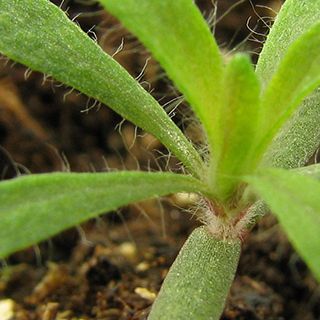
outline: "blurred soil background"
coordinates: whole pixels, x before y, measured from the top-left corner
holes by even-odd
[[[108,320],[145,319],[167,271],[178,251],[190,232],[198,223],[187,212],[197,199],[179,194],[160,200],[152,200],[129,206],[118,211],[107,214],[61,234],[39,245],[15,254],[2,263],[0,274],[0,320],[15,319],[19,320],[90,319]],[[178,170],[177,161],[150,135],[140,131],[106,107],[98,104],[77,92],[50,80],[44,82],[42,73],[30,72],[24,67],[10,61],[0,60],[0,145],[8,151],[1,150],[0,179],[14,178],[18,171],[26,173],[61,171],[94,172],[124,169],[159,170]],[[320,319],[320,289],[305,265],[293,250],[274,218],[267,215],[246,240],[236,278],[231,290],[222,319],[290,319],[309,320]],[[177,123],[196,144],[201,145],[201,135],[194,117],[160,67],[150,56],[147,50],[112,17],[102,10],[94,1],[66,0],[61,6],[73,18],[80,14],[76,19],[77,23],[109,53],[114,54],[120,46],[124,47],[114,57],[155,96]],[[198,5],[214,31],[227,60],[234,51],[250,52],[254,62],[265,38],[259,34],[266,34],[274,16],[281,6],[281,0],[259,1],[244,1],[219,0],[217,8],[208,0],[199,0]],[[3,170],[12,160],[20,165]],[[60,1],[52,1],[60,6]]]

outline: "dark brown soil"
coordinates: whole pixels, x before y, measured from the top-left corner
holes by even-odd
[[[46,242],[13,255],[4,262],[0,274],[0,319],[4,318],[3,308],[7,307],[12,312],[11,319],[23,320],[84,319],[112,320],[145,319],[167,271],[184,241],[197,224],[189,215],[179,208],[188,206],[185,200],[173,196],[160,201],[152,200],[123,208],[118,212],[110,213],[76,228],[65,232]],[[56,86],[49,82],[42,84],[42,75],[33,72],[25,81],[25,68],[11,63],[0,66],[0,144],[7,150],[7,154],[0,150],[1,178],[10,178],[16,174],[15,167],[2,168],[11,163],[8,155],[21,165],[18,170],[36,173],[65,170],[80,171],[104,171],[110,168],[136,169],[138,163],[142,170],[155,170],[169,166],[173,170],[177,170],[175,159],[161,156],[167,151],[149,135],[135,136],[135,128],[126,121],[121,126],[121,134],[115,128],[123,119],[104,106],[82,113],[92,102],[75,92],[67,94],[70,89]],[[320,293],[319,286],[288,242],[274,218],[269,215],[262,220],[245,241],[237,275],[231,290],[222,319],[285,319],[308,320],[320,319]],[[113,53],[125,37],[125,49],[117,55],[117,59],[135,76],[139,74],[149,54],[135,39],[119,26],[112,32],[105,33],[118,23],[113,18],[99,11],[96,5],[84,5],[77,1],[64,1],[64,10],[68,7],[71,18],[79,12],[86,12],[76,20],[86,32],[94,25],[101,44],[107,52]],[[219,43],[227,50],[241,43],[248,35],[246,24],[248,17],[253,16],[249,23],[252,28],[257,25],[257,14],[253,12],[250,2],[245,1],[219,21],[216,30]],[[143,77],[154,87],[155,96],[165,102],[175,97],[176,93],[158,65],[151,59]],[[197,133],[186,105],[181,105],[177,111],[174,120],[187,131],[191,138],[197,141]],[[247,40],[238,46],[247,51],[258,52],[260,43]],[[220,17],[235,1],[219,0],[218,13]],[[212,8],[210,0],[197,1],[207,18]],[[252,2],[267,5],[278,11],[280,0]],[[256,7],[261,16],[272,16],[272,10]],[[265,32],[266,27],[260,22],[256,31]]]

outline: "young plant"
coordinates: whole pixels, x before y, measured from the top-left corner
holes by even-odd
[[[224,303],[236,271],[242,238],[269,207],[277,217],[298,252],[308,265],[316,278],[320,281],[320,238],[318,234],[320,226],[320,205],[317,200],[320,193],[320,167],[316,165],[300,169],[317,149],[319,144],[320,92],[317,88],[320,82],[320,1],[286,0],[270,32],[255,69],[246,54],[237,54],[226,65],[206,23],[192,0],[121,0],[100,0],[101,4],[139,38],[157,59],[188,102],[201,123],[206,139],[208,154],[201,156],[153,97],[148,93],[114,60],[109,56],[57,7],[47,0],[0,0],[0,52],[8,57],[74,88],[106,104],[125,118],[155,136],[181,161],[188,174],[133,172],[95,173],[55,173],[24,176],[0,183],[0,257],[4,258],[14,251],[22,249],[97,215],[133,202],[177,192],[197,192],[203,199],[203,209],[199,217],[205,226],[196,229],[186,242],[169,272],[149,315],[149,319],[218,319],[223,311]]]

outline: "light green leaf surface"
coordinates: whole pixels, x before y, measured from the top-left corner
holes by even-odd
[[[214,239],[204,226],[194,230],[182,248],[165,279],[159,294],[152,307],[148,320],[185,320],[189,319],[198,320],[216,320],[220,319],[228,293],[236,271],[240,254],[240,241],[226,241]]]
[[[320,122],[320,90],[318,89],[304,101],[292,118],[287,122],[273,141],[263,158],[261,165],[265,167],[271,167],[294,168],[304,166],[319,146],[320,136],[319,124]]]
[[[281,61],[277,70],[267,86],[262,98],[262,102],[261,109],[263,122],[262,127],[264,134],[258,148],[264,150],[275,134],[283,124],[292,114],[306,96],[316,89],[320,82],[320,23],[318,23],[307,32],[301,36],[291,45]]]
[[[303,175],[308,176],[315,179],[320,180],[320,164],[313,164],[315,165],[311,165],[294,169],[292,171]]]
[[[256,69],[257,75],[260,77],[265,87],[270,80],[277,69],[289,46],[300,36],[308,30],[315,24],[320,21],[320,2],[317,0],[286,0],[277,16],[265,43],[264,43],[262,52],[260,53]]]
[[[320,281],[320,267],[320,205],[319,199],[320,191],[320,184],[317,180],[292,172],[287,171],[280,169],[265,169],[265,171],[255,177],[249,177],[247,180],[269,206],[274,214],[277,216],[286,233],[298,252],[308,265],[318,280]]]
[[[223,85],[223,98],[224,104],[219,107],[217,120],[213,124],[220,143],[216,145],[216,153],[212,163],[214,184],[213,189],[222,200],[231,196],[234,189],[238,182],[239,177],[252,171],[255,167],[254,158],[254,147],[257,139],[260,135],[259,101],[260,86],[249,57],[242,54],[238,54],[231,60],[226,69]]]
[[[197,180],[189,176],[167,173],[126,172],[110,173],[64,173],[44,174],[25,176],[0,183],[0,218],[1,222],[0,235],[0,259],[15,251],[21,249],[45,239],[67,228],[71,227],[97,215],[137,201],[182,191],[189,192],[206,192],[206,188]]]
[[[159,1],[141,0],[100,0],[107,10],[120,19],[122,23],[142,41],[160,63],[190,104],[201,121],[208,135],[208,140],[213,143],[214,139],[212,121],[215,116],[215,109],[219,103],[221,89],[222,59],[217,45],[206,23],[198,9],[192,0],[163,0]]]
[[[320,92],[316,91],[303,102],[294,115],[279,133],[270,146],[262,161],[262,166],[275,166],[279,167],[292,168],[304,165],[319,145],[320,133],[318,126],[320,122]],[[291,43],[301,35],[311,28],[314,24],[320,21],[320,1],[316,0],[287,0],[282,7],[269,34],[259,58],[256,71],[265,88],[269,82]],[[309,55],[308,59],[313,58]]]
[[[154,135],[184,163],[192,173],[199,174],[202,165],[200,157],[196,151],[155,100],[113,59],[102,51],[100,47],[93,41],[57,7],[47,0],[0,0],[0,52],[14,60],[28,66],[33,70],[40,71],[60,81],[81,91],[89,96],[107,104],[125,118]]]

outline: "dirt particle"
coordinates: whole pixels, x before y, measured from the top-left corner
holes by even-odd
[[[42,318],[42,320],[55,320],[58,312],[59,304],[54,302],[51,302],[46,305]]]
[[[4,320],[8,320],[12,319],[14,315],[15,303],[12,299],[6,299],[0,301],[0,319]]]
[[[66,286],[70,279],[67,268],[64,264],[59,265],[51,262],[48,265],[48,272],[36,286],[33,291],[32,295],[28,297],[28,302],[32,304],[37,304],[59,288]]]
[[[136,266],[136,271],[138,272],[142,272],[147,271],[150,267],[149,263],[148,263],[144,261],[143,261]]]
[[[150,301],[154,301],[156,297],[156,294],[153,292],[152,292],[146,288],[140,287],[136,287],[138,288],[135,288],[134,292],[140,296],[142,298]]]
[[[119,253],[125,257],[125,258],[132,259],[136,258],[137,253],[137,249],[135,245],[133,243],[129,242],[123,242],[119,247]]]

